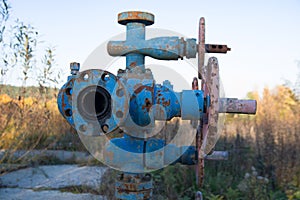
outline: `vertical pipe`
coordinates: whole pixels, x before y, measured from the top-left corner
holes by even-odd
[[[130,42],[134,42],[137,43],[141,40],[145,40],[145,25],[141,23],[133,22],[129,22],[131,23],[127,23],[126,28],[127,26],[126,37],[126,41]],[[144,67],[145,60],[145,56],[141,54],[135,53],[131,53],[126,55],[126,69],[131,69],[137,67],[141,68],[141,69],[144,73],[145,69],[145,65]]]

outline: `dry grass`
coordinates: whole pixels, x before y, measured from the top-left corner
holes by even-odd
[[[256,93],[251,93],[250,97],[258,101],[258,110],[256,116],[238,115],[227,115],[224,132],[216,147],[219,150],[229,150],[231,154],[230,161],[218,163],[207,163],[206,168],[210,177],[212,178],[208,178],[206,184],[210,187],[202,189],[210,194],[218,194],[226,196],[228,191],[223,188],[212,189],[212,185],[219,185],[223,183],[215,183],[215,181],[227,180],[222,176],[229,177],[231,185],[232,191],[238,191],[237,185],[243,178],[246,172],[251,171],[251,167],[255,165],[258,175],[268,178],[269,182],[266,189],[269,194],[279,189],[292,199],[295,194],[300,192],[300,103],[288,87],[279,86],[272,90],[266,89],[261,97]],[[51,98],[41,95],[17,99],[12,98],[3,93],[0,97],[0,134],[1,138],[0,145],[0,149],[9,149],[13,152],[19,149],[31,151],[33,149],[44,149],[85,150],[74,130],[68,124],[58,112],[55,95]],[[189,124],[183,125],[183,122],[175,118],[172,122],[168,122],[161,132],[157,137],[171,141],[180,128],[184,126],[189,133],[192,129]],[[0,163],[6,162],[10,162],[10,155],[6,155]],[[248,195],[240,192],[237,193],[244,195]],[[225,176],[222,172],[226,172]]]
[[[28,152],[34,149],[40,149],[42,150],[47,149],[80,150],[85,150],[74,130],[69,125],[60,114],[57,107],[56,99],[54,98],[49,99],[33,97],[14,99],[5,94],[0,94],[0,108],[1,112],[0,119],[0,134],[1,138],[0,145],[0,149],[10,150],[11,153],[17,150],[27,150]],[[9,162],[10,158],[10,154],[8,154],[2,158],[2,161]]]

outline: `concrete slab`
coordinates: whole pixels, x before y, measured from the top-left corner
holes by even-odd
[[[85,193],[76,194],[68,192],[60,192],[58,189],[82,186],[90,188],[95,191],[99,191],[101,183],[101,178],[107,169],[106,167],[90,166],[64,165],[49,165],[45,166],[32,167],[18,170],[0,176],[0,200],[15,199],[25,200],[30,199],[56,199],[72,200],[83,199],[106,199],[102,196]]]
[[[95,189],[99,189],[102,175],[103,175],[107,168],[103,167],[93,166],[84,166],[80,167],[76,165],[49,165],[47,166],[41,166],[33,168],[32,167],[11,172],[0,177],[0,186],[5,187],[31,188],[51,188],[56,189],[65,187],[70,186],[77,186],[84,185]]]
[[[51,157],[57,159],[63,162],[72,163],[88,163],[95,159],[87,152],[72,151],[56,150],[29,150],[31,151],[23,150],[19,150],[15,151],[5,150],[1,149],[3,150],[0,150],[0,160],[9,156],[9,158],[13,160],[16,159],[22,158],[24,160],[32,160],[33,158],[44,157],[42,156]]]
[[[75,194],[67,192],[62,192],[54,190],[36,191],[30,190],[32,189],[12,188],[0,188],[0,199],[3,200],[42,200],[40,199],[49,200],[56,200],[60,199],[67,200],[105,200],[106,198],[100,195],[95,195],[86,193],[80,194]]]

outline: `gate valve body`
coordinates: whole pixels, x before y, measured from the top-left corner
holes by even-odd
[[[219,66],[217,58],[213,57],[209,58],[207,65],[204,65],[204,53],[225,53],[230,49],[225,45],[205,44],[205,25],[204,18],[200,18],[198,44],[195,39],[187,39],[176,37],[159,37],[145,40],[145,27],[154,24],[154,15],[146,12],[131,11],[120,13],[118,17],[118,22],[126,27],[126,41],[110,41],[107,45],[107,50],[110,56],[126,56],[126,70],[119,70],[117,76],[107,71],[98,69],[92,69],[79,72],[80,63],[70,63],[71,74],[65,84],[58,93],[58,107],[64,118],[81,134],[93,137],[100,137],[122,132],[123,136],[115,138],[110,137],[105,145],[104,158],[106,163],[124,172],[116,181],[116,197],[120,199],[145,199],[150,198],[152,191],[152,182],[148,174],[142,175],[145,171],[164,167],[169,163],[179,162],[188,165],[197,165],[197,177],[198,185],[201,185],[203,177],[204,158],[223,160],[229,155],[225,152],[210,152],[216,142],[218,113],[232,113],[255,114],[256,110],[256,100],[243,100],[224,98],[219,98]],[[156,83],[151,71],[145,68],[145,55],[156,59],[165,60],[174,60],[186,58],[195,58],[198,54],[198,78],[201,78],[201,88],[199,88],[197,78],[193,79],[192,90],[184,90],[180,92],[175,92],[170,81],[166,80],[161,84]],[[165,145],[167,141],[153,137],[153,131],[157,120],[170,120],[176,116],[186,120],[200,121],[197,128],[196,141],[196,146],[178,146],[174,144]],[[127,156],[123,156],[118,149],[133,153]],[[134,185],[134,189],[127,188],[126,184]],[[153,155],[150,153],[162,151]],[[203,147],[204,142],[207,147]],[[131,174],[133,171],[136,175]]]

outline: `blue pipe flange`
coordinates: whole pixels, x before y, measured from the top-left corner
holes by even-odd
[[[127,114],[127,110],[123,108],[128,105],[126,91],[117,79],[116,76],[109,72],[97,69],[92,69],[81,72],[74,80],[72,95],[72,105],[74,125],[75,127],[81,134],[93,136],[98,136],[113,132],[118,129],[118,124]]]
[[[137,67],[131,69],[126,71],[126,73],[119,75],[119,81],[123,88],[126,92],[126,96],[129,103],[122,107],[126,110],[127,114],[118,124],[121,130],[127,134],[133,137],[138,138],[145,138],[150,137],[153,129],[155,127],[153,113],[153,92],[155,84],[152,73],[149,69],[144,73]],[[119,104],[123,102],[118,102]]]
[[[204,96],[203,91],[199,90],[184,90],[182,91],[181,102],[181,117],[184,121],[185,119],[194,120],[199,120],[202,116],[202,114],[204,110]]]
[[[69,81],[64,84],[60,90],[58,94],[57,100],[58,108],[61,114],[68,122],[74,129],[75,127],[72,115],[73,115],[72,104],[72,95],[74,79],[70,77]],[[68,76],[71,77],[73,76]]]

